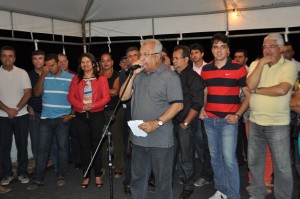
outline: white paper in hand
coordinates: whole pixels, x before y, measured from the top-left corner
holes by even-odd
[[[135,136],[140,137],[146,137],[148,134],[144,131],[139,128],[138,125],[142,124],[145,121],[141,120],[130,120],[129,122],[128,120],[128,125]]]

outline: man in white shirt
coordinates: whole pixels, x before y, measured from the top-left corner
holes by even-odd
[[[245,66],[248,71],[249,69],[249,67],[247,65],[248,57],[248,53],[246,49],[239,49],[235,52],[234,56],[234,60]]]
[[[283,53],[284,58],[293,62],[297,65],[298,69],[299,72],[300,70],[300,62],[296,61],[293,57],[295,52],[294,53],[294,49],[293,46],[291,42],[285,42],[284,45],[282,55]]]
[[[247,147],[248,143],[246,133],[246,129],[244,119],[245,116],[244,116],[239,120],[238,131],[238,135],[236,153],[237,157],[239,166],[241,166],[245,164],[245,160],[247,157]],[[249,68],[247,65],[248,57],[248,53],[246,49],[238,49],[237,51],[236,49],[234,56],[234,60],[239,63],[246,67],[246,68],[248,72]],[[244,98],[242,90],[240,92],[241,99],[243,99]],[[245,158],[244,156],[245,153]]]
[[[198,43],[195,43],[190,45],[190,58],[193,63],[193,70],[195,71],[200,75],[201,75],[202,67],[206,64],[208,64],[203,60],[204,54],[204,49],[202,45]]]
[[[12,164],[10,155],[12,143],[12,138],[14,134],[18,155],[18,162],[17,175],[21,183],[28,183],[29,179],[27,175],[28,155],[27,151],[28,139],[28,118],[27,103],[31,95],[31,83],[28,75],[26,71],[14,65],[16,59],[14,47],[8,46],[3,46],[0,51],[1,53],[1,59],[2,65],[0,69],[0,146],[2,157],[3,177],[1,181],[1,185],[8,185],[13,179]]]
[[[213,172],[210,160],[211,160],[208,145],[207,135],[205,131],[204,125],[202,120],[198,119],[195,123],[196,125],[194,127],[192,126],[196,130],[192,131],[194,134],[194,143],[195,151],[201,163],[201,165],[200,178],[198,179],[194,182],[194,186],[199,187],[211,183],[213,180]],[[203,66],[207,64],[203,59],[204,53],[204,49],[202,45],[198,43],[195,43],[190,45],[190,58],[193,63],[193,70],[199,74],[201,77],[201,74]]]

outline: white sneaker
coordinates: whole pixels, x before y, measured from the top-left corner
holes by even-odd
[[[23,175],[18,176],[18,179],[22,184],[29,183],[29,179],[27,175],[25,174],[21,174]]]
[[[216,193],[211,197],[208,199],[227,199],[227,196],[221,192],[220,191],[216,191]]]
[[[4,176],[1,181],[1,185],[9,185],[10,183],[14,178],[13,176]]]
[[[57,178],[57,186],[61,187],[65,185],[66,181],[65,183],[65,178],[61,176]]]

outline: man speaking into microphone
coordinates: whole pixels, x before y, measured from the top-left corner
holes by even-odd
[[[172,186],[172,167],[174,152],[174,148],[173,125],[171,120],[183,107],[183,100],[180,80],[177,75],[166,67],[162,60],[161,52],[162,50],[162,45],[158,40],[152,39],[148,39],[141,42],[140,55],[140,59],[132,64],[142,66],[134,71],[132,78],[127,80],[122,86],[120,93],[125,89],[126,82],[130,81],[121,100],[124,101],[131,98],[131,104],[132,120],[144,120],[138,127],[148,134],[144,137],[138,137],[131,132],[132,152],[131,187],[132,199],[146,199],[148,194],[148,179],[152,168],[156,182],[156,198],[161,199],[173,199]]]

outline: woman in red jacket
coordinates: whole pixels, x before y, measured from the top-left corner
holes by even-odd
[[[110,95],[109,86],[107,80],[104,76],[99,76],[97,70],[98,64],[94,56],[89,53],[84,53],[79,60],[80,67],[79,68],[78,75],[73,77],[70,87],[68,98],[69,101],[72,105],[75,112],[75,122],[78,132],[83,172],[85,172],[91,159],[91,155],[94,153],[99,141],[100,141],[105,120],[103,111],[105,106],[110,100]],[[97,187],[100,188],[103,186],[101,167],[102,168],[101,152],[99,150],[94,162],[94,166],[95,182]],[[81,188],[87,188],[90,180],[90,171],[87,178],[84,178],[81,184]]]

